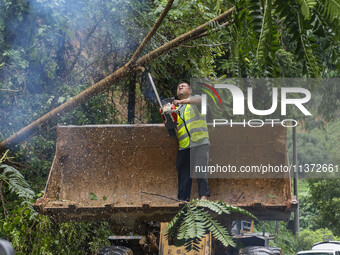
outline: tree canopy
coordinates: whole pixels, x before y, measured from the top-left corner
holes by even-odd
[[[34,198],[40,197],[53,159],[57,124],[97,124],[150,123],[161,122],[154,96],[142,73],[144,68],[152,73],[162,98],[174,96],[177,81],[203,77],[241,78],[340,78],[339,52],[340,0],[230,0],[190,0],[186,1],[146,0],[86,0],[82,1],[64,0],[0,0],[0,142],[5,140],[34,121],[68,102],[67,111],[61,111],[37,124],[34,136],[26,143],[21,143],[12,153],[14,158],[1,155],[0,188],[2,209],[0,215],[0,237],[10,239],[21,254],[47,254],[52,251],[67,253],[75,250],[80,252],[94,252],[110,232],[106,224],[95,225],[71,223],[56,225],[29,208]],[[340,86],[319,87],[320,99],[323,103],[319,110],[319,115],[312,124],[310,137],[304,130],[298,134],[301,148],[301,161],[339,159],[336,149],[338,124],[330,124],[339,117]],[[310,191],[314,199],[308,201],[309,210],[321,214],[315,227],[327,227],[340,236],[337,223],[338,215],[338,179],[310,181]],[[132,62],[128,62],[168,5],[171,7],[160,22],[159,27]],[[89,96],[85,97],[73,104],[75,98],[100,82],[106,83]],[[329,128],[327,132],[314,129],[320,121]],[[17,143],[27,140],[27,135],[23,135]],[[23,196],[22,190],[26,190],[31,197]],[[68,241],[76,238],[80,240],[77,244]],[[31,240],[39,240],[32,244]]]

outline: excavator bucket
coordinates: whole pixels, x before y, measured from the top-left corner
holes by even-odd
[[[177,183],[176,158],[178,147],[177,139],[169,137],[167,130],[160,124],[144,124],[142,125],[98,125],[76,126],[59,126],[55,158],[48,178],[44,197],[35,203],[35,208],[41,213],[49,216],[56,221],[108,221],[124,232],[135,230],[141,222],[167,222],[178,212],[181,205],[177,200]],[[211,199],[221,201],[247,209],[260,219],[267,220],[287,220],[296,203],[291,194],[291,180],[289,174],[280,171],[271,173],[253,173],[247,172],[221,173],[209,179]],[[255,166],[288,166],[286,139],[286,129],[279,125],[265,125],[260,128],[221,125],[215,127],[209,126],[210,145],[210,159],[209,166],[225,166],[235,166],[237,170],[248,165],[248,170]],[[194,179],[191,198],[198,198],[197,185]]]

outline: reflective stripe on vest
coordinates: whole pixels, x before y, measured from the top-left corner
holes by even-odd
[[[198,111],[197,106],[189,104],[185,106],[183,120],[179,115],[177,129],[178,130],[177,135],[178,140],[180,148],[185,148],[189,146],[190,140],[195,142],[203,138],[209,138],[208,131],[206,120],[204,116]]]
[[[207,119],[203,116],[199,116],[197,119],[196,117],[191,119],[187,121],[185,121],[186,123],[187,124],[198,119],[206,121],[205,120]],[[178,126],[178,129],[182,128],[184,126],[184,122]]]

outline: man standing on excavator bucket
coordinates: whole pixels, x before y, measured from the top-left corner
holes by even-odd
[[[173,103],[176,107],[178,115],[177,134],[177,138],[179,142],[179,151],[178,151],[176,164],[178,176],[178,200],[189,201],[190,197],[192,181],[190,174],[193,174],[195,166],[206,167],[208,166],[209,156],[209,144],[210,146],[207,124],[205,116],[200,113],[197,106],[201,104],[201,96],[191,96],[192,91],[189,83],[182,81],[177,85],[177,96],[179,100],[174,100]],[[198,187],[198,192],[201,199],[206,200],[210,195],[208,180],[205,174],[200,173],[197,179]]]

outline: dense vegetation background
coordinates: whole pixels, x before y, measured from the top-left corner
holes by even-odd
[[[0,142],[33,121],[76,95],[126,63],[155,21],[165,5],[167,1],[109,0],[74,1],[70,0],[0,0]],[[229,26],[214,23],[208,31],[208,36],[186,43],[153,61],[145,67],[154,75],[162,97],[174,96],[177,82],[194,77],[233,77],[246,78],[285,77],[340,78],[339,50],[340,0],[309,1],[305,0],[253,0],[249,1],[237,0],[228,1],[216,0],[175,1],[162,26],[143,52],[145,53],[194,28],[235,6],[235,10]],[[92,254],[98,247],[108,245],[107,237],[111,234],[108,224],[65,223],[56,224],[35,212],[31,204],[42,195],[54,154],[57,124],[77,124],[155,123],[160,121],[157,106],[143,75],[137,72],[131,74],[129,78],[117,83],[64,116],[54,120],[42,128],[40,133],[14,148],[10,152],[1,154],[0,185],[0,238],[11,240],[18,254]],[[302,181],[303,188],[300,195],[301,217],[301,233],[295,239],[285,223],[281,223],[279,236],[272,245],[284,248],[287,255],[311,247],[312,243],[321,240],[324,234],[340,235],[340,178]],[[340,158],[338,150],[340,123],[337,119],[339,115],[340,86],[319,87],[323,104],[315,113],[316,118],[298,132],[299,162],[306,163],[330,162],[340,165]]]

